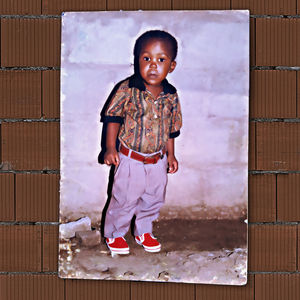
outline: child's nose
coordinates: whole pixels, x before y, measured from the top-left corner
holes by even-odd
[[[157,66],[155,61],[152,61],[150,65],[151,68],[156,68]]]

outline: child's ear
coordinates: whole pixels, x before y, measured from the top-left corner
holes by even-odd
[[[176,66],[176,61],[172,61],[170,67],[169,73],[173,72]]]

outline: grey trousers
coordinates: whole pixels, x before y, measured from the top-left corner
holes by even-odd
[[[120,157],[120,163],[115,172],[111,200],[106,215],[104,231],[105,237],[110,238],[122,237],[128,232],[133,215],[136,215],[134,234],[135,236],[152,231],[152,222],[158,218],[160,209],[164,202],[167,182],[167,159],[166,155],[155,164],[145,164],[136,160],[129,158],[121,153],[119,153]]]

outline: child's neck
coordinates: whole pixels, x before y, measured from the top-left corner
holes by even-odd
[[[155,99],[156,99],[163,90],[163,86],[161,84],[160,86],[146,85],[147,90],[152,94]]]

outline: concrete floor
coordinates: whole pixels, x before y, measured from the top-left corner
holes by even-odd
[[[144,251],[142,247],[136,244],[131,234],[127,234],[126,239],[130,248],[130,254],[112,257],[103,241],[100,245],[90,248],[81,246],[76,238],[60,241],[59,269],[60,278],[74,278],[124,280],[164,281],[177,282],[202,283],[245,285],[247,278],[247,225],[241,220],[194,220],[172,219],[170,220],[162,220],[154,223],[154,234],[162,244],[162,249],[160,253],[149,253]]]

